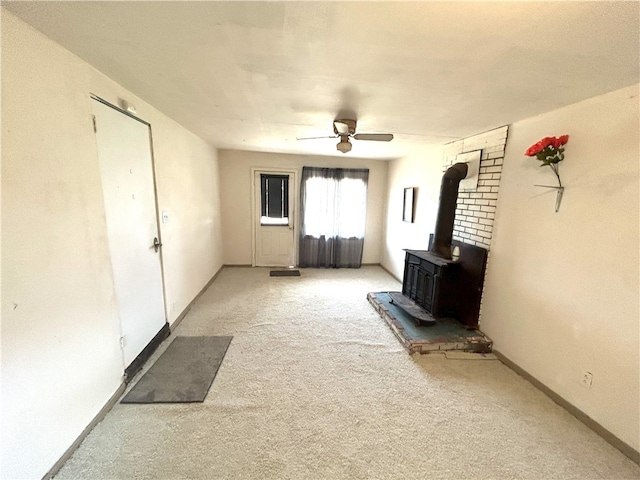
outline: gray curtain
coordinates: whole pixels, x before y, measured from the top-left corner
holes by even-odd
[[[346,169],[303,167],[300,192],[301,206],[301,228],[299,240],[299,267],[350,268],[357,268],[361,267],[364,238],[364,230],[366,210],[366,197],[369,169]]]

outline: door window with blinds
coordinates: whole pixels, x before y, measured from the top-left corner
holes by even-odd
[[[277,175],[261,174],[261,225],[289,225],[289,175]]]

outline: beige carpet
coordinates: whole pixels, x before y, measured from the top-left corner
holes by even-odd
[[[269,278],[269,269],[226,268],[181,323],[176,335],[231,335],[235,336],[204,404],[181,405],[117,405],[94,430],[55,478],[59,479],[472,479],[589,479],[640,478],[640,468],[499,361],[490,359],[448,358],[443,355],[409,356],[365,298],[369,291],[398,290],[400,285],[379,267],[365,267],[359,270],[301,270],[302,277]],[[152,362],[169,343],[168,339],[154,356]]]

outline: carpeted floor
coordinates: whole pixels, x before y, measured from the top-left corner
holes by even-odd
[[[304,269],[301,277],[291,282],[273,281],[268,269],[226,268],[184,319],[175,335],[231,335],[235,336],[204,404],[117,405],[90,434],[55,479],[426,479],[640,479],[640,468],[532,386],[497,360],[480,359],[472,354],[409,356],[365,298],[369,291],[399,290],[399,284],[379,267],[365,267],[359,270],[326,270]],[[146,367],[167,347],[168,338]]]

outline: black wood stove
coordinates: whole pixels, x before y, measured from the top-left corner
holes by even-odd
[[[430,239],[428,250],[406,250],[402,294],[410,299],[429,313],[432,318],[414,315],[422,323],[434,323],[438,317],[453,317],[470,327],[476,327],[478,323],[481,294],[486,264],[487,253],[486,249],[456,241],[452,238],[459,183],[467,175],[467,164],[459,163],[454,165],[445,172],[441,185],[440,200],[436,223],[435,232]],[[459,254],[456,259],[452,257],[452,247],[457,247]],[[405,308],[406,301],[394,298],[401,307]]]
[[[402,293],[435,317],[455,316],[456,310],[455,288],[459,280],[460,264],[454,260],[442,259],[428,251],[406,250]]]

